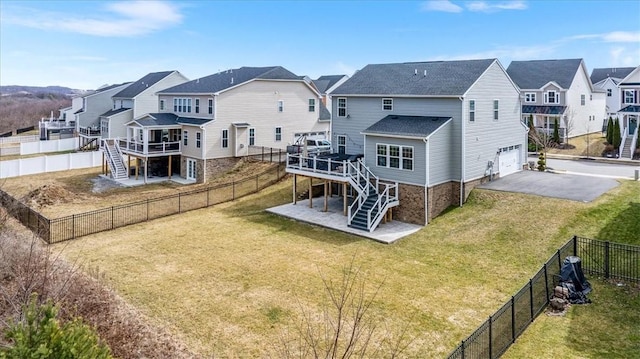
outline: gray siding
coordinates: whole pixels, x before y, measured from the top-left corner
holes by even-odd
[[[428,142],[429,168],[428,172],[429,180],[427,186],[433,186],[445,182],[458,179],[461,165],[459,156],[453,156],[454,151],[452,151],[451,145],[454,141],[455,136],[453,123],[449,122],[430,136]]]
[[[417,139],[409,139],[373,136],[366,136],[365,162],[372,172],[381,179],[410,184],[423,185],[426,183],[426,168],[427,164],[426,157],[425,144],[423,140]],[[378,166],[376,156],[376,145],[378,144],[409,146],[413,147],[413,155],[414,157],[413,170],[398,169]]]
[[[511,83],[506,74],[498,64],[494,63],[479,79],[466,94],[464,103],[465,111],[465,182],[488,175],[487,169],[490,161],[494,163],[494,171],[498,170],[498,150],[503,147],[520,145],[521,155],[525,148],[524,135],[525,129],[521,124],[521,104],[518,91]],[[475,122],[469,122],[468,112],[469,100],[475,100]],[[493,112],[493,100],[499,100],[499,119],[494,121]]]
[[[365,97],[347,97],[347,112],[349,118],[337,116],[337,99],[342,96],[334,96],[332,100],[332,143],[337,143],[336,135],[347,135],[347,153],[356,154],[364,153],[364,136],[360,133],[373,124],[390,114],[405,115],[453,117],[454,121],[453,127],[455,132],[460,134],[461,101],[456,98],[396,98],[385,96],[383,98],[393,98],[393,111],[382,111],[382,97],[369,98]],[[460,157],[460,136],[454,136],[450,144],[451,157]],[[459,170],[454,175],[459,174]]]

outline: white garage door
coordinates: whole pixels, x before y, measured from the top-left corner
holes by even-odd
[[[519,148],[515,148],[510,150],[504,151],[504,150],[500,153],[499,160],[499,168],[500,178],[516,172],[520,170],[521,168],[519,161]]]

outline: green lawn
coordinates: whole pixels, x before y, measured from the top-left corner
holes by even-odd
[[[463,208],[456,208],[437,218],[422,230],[391,245],[384,245],[358,237],[300,223],[263,212],[265,208],[290,201],[292,183],[288,181],[235,202],[86,237],[59,245],[66,257],[79,260],[94,271],[98,268],[121,295],[158,323],[168,327],[204,356],[241,357],[263,357],[273,351],[284,332],[300,319],[302,312],[320,314],[325,302],[320,274],[338,280],[342,269],[353,258],[367,278],[367,293],[382,283],[373,307],[373,313],[386,331],[396,334],[404,330],[410,339],[404,357],[437,358],[445,356],[528,280],[560,245],[573,235],[621,241],[638,244],[638,227],[618,231],[619,224],[632,225],[628,220],[640,217],[640,182],[627,182],[590,204],[525,195],[475,190]],[[568,353],[589,357],[594,351],[580,352],[580,347],[563,341]],[[598,336],[592,327],[581,333],[581,337]],[[630,324],[637,331],[638,320]],[[533,330],[532,341],[539,340]],[[525,336],[518,343],[527,343]]]

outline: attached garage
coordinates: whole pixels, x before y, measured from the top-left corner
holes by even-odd
[[[520,151],[521,149],[519,144],[514,146],[506,147],[500,149],[499,160],[499,171],[500,177],[504,177],[508,175],[519,171],[522,167],[520,161]]]

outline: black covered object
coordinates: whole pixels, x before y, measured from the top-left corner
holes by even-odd
[[[574,256],[567,256],[562,265],[560,275],[560,282],[561,286],[568,289],[569,293],[569,299],[571,303],[587,303],[591,302],[584,296],[592,290],[590,283],[586,279],[582,270],[580,257]]]

